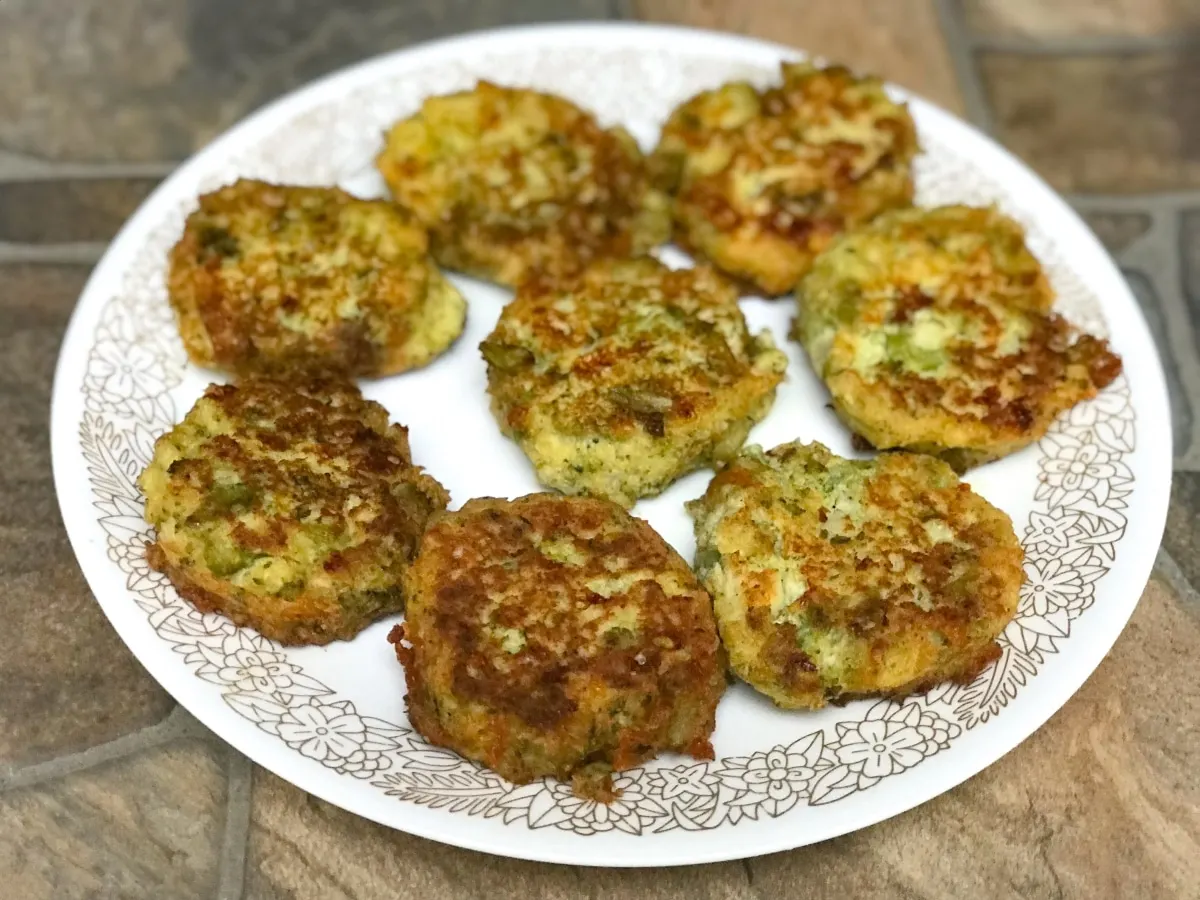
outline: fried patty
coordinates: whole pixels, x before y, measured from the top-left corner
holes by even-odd
[[[450,346],[464,328],[466,304],[459,292],[442,276],[428,254],[428,236],[415,218],[391,202],[358,199],[337,188],[293,187],[241,180],[199,198],[199,208],[188,217],[183,236],[171,251],[168,292],[189,357],[196,364],[241,375],[295,370],[369,377],[398,373],[427,364]]]
[[[938,455],[960,471],[1013,452],[1041,438],[1059,414],[1108,386],[1121,371],[1121,362],[1104,340],[1077,332],[1066,320],[1048,311],[1054,296],[1043,271],[1025,247],[1020,226],[993,210],[949,207],[891,212],[843,238],[822,255],[797,291],[799,314],[793,332],[829,389],[836,412],[850,428],[877,449],[899,448]]]
[[[782,84],[761,92],[746,82],[736,82],[696,95],[674,111],[665,126],[652,163],[659,182],[673,193],[677,239],[690,250],[771,297],[791,290],[836,235],[889,209],[910,204],[913,196],[911,162],[918,149],[915,126],[905,106],[890,99],[879,78],[857,77],[843,67],[819,67],[809,63],[783,63]]]
[[[354,385],[328,379],[297,383],[252,377],[236,385],[211,385],[180,424],[156,440],[152,462],[138,479],[146,499],[145,518],[158,532],[146,552],[150,566],[168,576],[180,594],[204,612],[217,612],[284,644],[320,644],[349,638],[379,617],[403,610],[403,578],[430,515],[446,506],[449,497],[441,485],[412,464],[405,427],[389,423],[385,408],[363,398]]]
[[[536,493],[516,500],[472,499],[459,511],[438,516],[422,540],[419,553],[407,575],[408,607],[405,623],[390,635],[405,671],[409,720],[427,739],[483,763],[511,781],[523,783],[545,776],[572,780],[577,794],[603,800],[613,799],[610,776],[669,750],[711,760],[715,709],[726,685],[711,601],[686,564],[647,523],[602,500]]]
[[[569,494],[593,494],[629,507],[640,497],[655,495],[686,472],[727,459],[741,446],[752,426],[767,414],[787,365],[768,332],[750,335],[732,286],[708,267],[673,271],[651,258],[592,265],[581,278],[565,282],[528,281],[504,309],[492,334],[482,343],[494,413],[504,433],[515,439],[534,465],[540,482]]]
[[[1022,578],[1022,552],[1008,517],[961,483],[947,464],[929,456],[899,453],[881,455],[871,462],[839,459],[819,444],[789,443],[766,452],[750,446],[712,481],[704,497],[689,504],[697,538],[696,570],[713,597],[721,636],[734,672],[783,708],[814,708],[867,695],[902,696],[948,680],[969,681],[1001,653],[996,638],[1015,614]]]
[[[670,218],[668,197],[653,187],[637,143],[622,127],[602,128],[592,114],[559,96],[480,82],[473,90],[426,99],[418,113],[393,125],[376,163],[396,199],[414,211],[431,232],[434,255],[443,266],[513,287],[530,274],[557,276],[573,273],[592,260],[605,257],[620,258],[643,253],[669,238]]]

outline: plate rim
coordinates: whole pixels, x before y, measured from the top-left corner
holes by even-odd
[[[67,350],[87,345],[82,323],[88,314],[81,301],[126,269],[151,216],[167,196],[175,196],[210,158],[218,158],[256,133],[268,134],[274,124],[333,94],[346,93],[402,60],[417,66],[421,56],[437,57],[451,50],[482,44],[511,46],[522,43],[543,44],[556,36],[579,39],[586,34],[604,42],[632,37],[637,50],[656,37],[664,42],[699,41],[720,56],[722,47],[764,52],[771,58],[802,55],[804,51],[777,43],[710,30],[648,23],[602,21],[518,26],[481,30],[404,47],[363,60],[300,86],[245,116],[169,174],[125,223],[89,276],[64,331],[54,375],[50,416],[53,477],[60,513],[71,545],[91,592],[131,653],[180,705],[235,749],[290,783],[343,809],[348,808],[329,785],[256,739],[258,733],[235,713],[198,697],[199,681],[186,667],[168,664],[144,648],[135,620],[110,612],[117,598],[101,599],[108,590],[96,590],[102,576],[84,566],[90,540],[63,487],[75,477],[68,472],[77,461],[76,418],[64,415],[63,393],[78,390],[64,382],[75,361]],[[517,853],[490,840],[465,838],[448,815],[443,828],[382,823],[392,828],[457,846],[513,858],[591,866],[630,867],[679,865],[740,859],[793,848],[864,828],[925,803],[989,767],[1040,728],[1073,696],[1105,657],[1125,627],[1150,576],[1155,554],[1149,553],[1122,562],[1123,581],[1138,586],[1137,595],[1119,615],[1105,618],[1099,635],[1089,638],[1084,664],[1075,659],[1063,676],[1039,689],[1034,712],[1026,710],[1018,728],[1005,728],[985,751],[971,751],[982,763],[973,761],[914,804],[903,791],[864,819],[822,830],[818,836],[799,844],[786,838],[747,850],[734,839],[726,853],[654,852],[654,858],[631,857],[609,850],[586,859],[567,851],[538,852],[531,840],[528,851]],[[977,128],[918,95],[896,87],[896,92],[953,131],[967,130],[1005,161],[1007,169],[1037,183],[1072,219],[1107,266],[1106,278],[1121,287],[1139,333],[1131,338],[1144,346],[1156,364],[1137,373],[1147,384],[1137,392],[1152,399],[1154,409],[1136,409],[1138,420],[1165,428],[1167,440],[1147,452],[1160,458],[1141,478],[1139,504],[1150,508],[1136,520],[1142,543],[1159,545],[1165,524],[1172,464],[1171,429],[1162,361],[1141,310],[1115,264],[1077,212],[1025,164]],[[379,817],[354,809],[353,813],[378,822]],[[97,315],[105,304],[92,301]]]

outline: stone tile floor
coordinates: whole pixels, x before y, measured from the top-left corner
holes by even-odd
[[[391,896],[836,897],[1200,898],[1200,691],[1193,673],[1200,650],[1200,423],[1200,2],[1191,0],[744,0],[349,0],[335,5],[313,0],[0,0],[0,418],[8,428],[0,479],[0,860],[0,896],[18,898],[361,898]],[[127,214],[182,158],[271,96],[364,56],[439,35],[506,23],[625,16],[761,34],[879,72],[964,114],[1020,154],[1076,205],[1118,259],[1153,327],[1168,372],[1175,425],[1175,480],[1166,538],[1150,585],[1126,633],[1084,689],[1034,737],[989,770],[934,802],[858,834],[802,850],[744,862],[665,871],[600,872],[495,859],[388,831],[305,795],[239,756],[179,709],[130,656],[91,599],[62,532],[50,474],[46,422],[54,360],[63,329],[87,273]]]

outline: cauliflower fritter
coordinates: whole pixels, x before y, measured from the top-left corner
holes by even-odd
[[[482,344],[494,412],[503,432],[515,440],[530,459],[542,484],[572,494],[591,494],[630,507],[638,498],[657,494],[683,473],[728,459],[743,443],[751,427],[768,413],[787,362],[768,332],[750,335],[732,286],[707,267],[673,271],[651,258],[594,265],[578,280],[557,283],[527,282],[502,312],[494,331]]]
[[[649,525],[607,501],[535,493],[516,500],[472,499],[459,511],[440,515],[428,529],[406,580],[408,603],[406,621],[389,635],[405,671],[409,720],[427,739],[486,765],[513,782],[522,783],[546,776],[572,781],[577,794],[604,801],[613,799],[610,773],[633,767],[665,750],[713,759],[710,737],[725,680],[711,601],[686,564]]]
[[[388,423],[387,411],[348,383],[323,379],[299,384],[252,377],[236,385],[211,385],[181,423],[156,440],[152,462],[138,479],[146,498],[145,519],[158,530],[156,540],[146,547],[151,567],[166,574],[182,596],[204,612],[217,612],[284,644],[319,644],[349,638],[376,619],[403,609],[402,579],[431,513],[445,508],[449,497],[441,485],[412,464],[405,427]]]
[[[683,245],[769,297],[790,291],[836,235],[889,209],[910,204],[913,196],[911,162],[918,149],[915,126],[905,106],[889,98],[879,78],[857,77],[843,67],[820,68],[809,63],[783,63],[782,85],[760,92],[746,82],[735,82],[700,94],[681,105],[668,119],[652,162],[657,177],[673,194],[677,238]]]
[[[1064,319],[1048,311],[1054,295],[1041,268],[1025,248],[1019,226],[992,210],[953,207],[893,212],[844,237],[822,255],[796,292],[800,311],[792,334],[803,344],[816,371],[829,388],[836,412],[851,429],[877,449],[899,448],[941,456],[959,471],[1009,454],[1041,438],[1058,415],[1109,385],[1121,371],[1121,362],[1105,341],[1076,331]]]
[[[240,375],[294,370],[371,377],[398,373],[428,364],[452,344],[464,328],[466,305],[461,295],[441,274],[428,255],[428,236],[412,216],[389,201],[361,200],[337,188],[291,187],[244,179],[200,197],[199,208],[188,217],[183,236],[171,251],[168,292],[188,355],[194,363]]]
[[[703,498],[688,504],[697,537],[696,570],[713,597],[721,636],[734,672],[783,708],[814,708],[867,695],[902,696],[948,680],[969,681],[1001,653],[996,638],[1016,613],[1024,557],[1008,517],[960,482],[947,464],[928,456],[894,453],[867,462],[838,458],[818,444],[789,443],[766,452],[750,446],[712,481]]]
[[[530,274],[555,277],[574,273],[596,258],[621,258],[644,253],[670,237],[669,199],[651,185],[644,158],[634,139],[621,127],[602,128],[591,113],[556,95],[480,82],[473,90],[425,99],[420,112],[393,125],[376,163],[396,199],[414,212],[430,230],[435,257],[443,266],[513,287]]]

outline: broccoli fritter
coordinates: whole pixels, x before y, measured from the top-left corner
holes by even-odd
[[[790,291],[836,235],[889,209],[910,204],[913,196],[911,162],[918,148],[914,124],[905,106],[889,98],[879,78],[857,77],[842,67],[821,68],[809,63],[783,63],[782,84],[762,92],[742,81],[701,93],[680,106],[670,115],[652,161],[658,182],[673,192],[677,239],[689,249],[770,297]]]
[[[1022,578],[1022,553],[1008,517],[959,481],[948,465],[932,457],[903,453],[885,454],[870,462],[839,459],[819,444],[790,443],[765,452],[750,446],[712,481],[704,497],[687,505],[695,521],[697,572],[712,595],[722,639],[734,672],[784,708],[814,708],[867,695],[902,696],[948,680],[969,681],[1001,653],[995,640],[1015,614]]]
[[[1009,454],[1041,438],[1058,415],[1109,385],[1121,371],[1121,362],[1104,340],[1078,333],[1066,320],[1048,311],[1054,296],[1040,267],[1024,246],[1019,226],[992,210],[951,207],[893,212],[844,237],[822,255],[797,291],[799,312],[794,331],[829,390],[837,413],[854,432],[878,449],[899,448],[941,456],[959,471]]]
[[[199,208],[188,217],[183,236],[171,251],[168,292],[189,357],[196,364],[241,375],[303,370],[311,373],[371,377],[398,373],[425,365],[448,348],[464,328],[466,304],[459,292],[443,277],[428,254],[428,236],[412,216],[391,202],[358,199],[337,188],[295,187],[243,180],[200,197]]]
[[[152,462],[138,479],[146,498],[145,517],[158,533],[146,551],[150,566],[168,576],[180,594],[204,612],[218,612],[273,639],[290,644],[321,644],[351,637],[375,619],[403,609],[403,577],[431,513],[445,508],[449,496],[437,482],[412,464],[406,429],[389,421],[385,408],[363,398],[355,386],[330,379],[295,383],[252,377],[236,385],[211,385],[181,423],[156,440]]]
[[[711,601],[687,565],[649,525],[605,500],[536,493],[516,500],[472,499],[460,510],[435,518],[406,577],[408,600],[406,622],[390,635],[405,671],[409,720],[429,740],[488,766],[512,782],[523,783],[545,776],[572,781],[577,794],[601,800],[613,799],[610,776],[669,750],[711,760],[715,709],[726,685]]]
[[[493,410],[504,433],[514,438],[532,462],[541,483],[571,494],[586,493],[630,506],[637,498],[656,494],[680,476],[699,467],[720,462],[737,452],[752,426],[767,414],[787,365],[768,332],[750,335],[732,286],[707,267],[673,271],[651,258],[628,261],[593,265],[577,280],[556,282],[528,281],[502,312],[494,332],[482,343]]]
[[[595,259],[643,254],[670,237],[669,199],[651,185],[642,152],[623,127],[602,128],[592,114],[555,95],[480,82],[473,90],[426,99],[418,113],[394,125],[376,162],[396,199],[414,212],[430,230],[434,255],[446,267],[513,287],[532,273],[540,277],[570,275]]]

